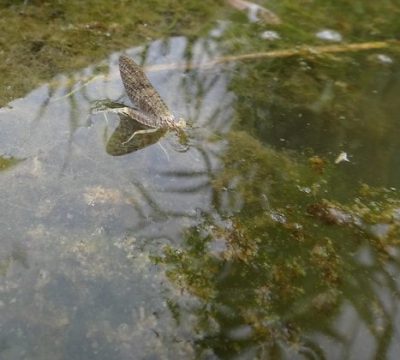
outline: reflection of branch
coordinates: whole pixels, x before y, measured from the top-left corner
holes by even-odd
[[[385,48],[389,47],[391,45],[399,45],[399,41],[391,41],[372,42],[362,43],[345,44],[337,45],[313,46],[304,46],[288,49],[270,51],[220,57],[210,61],[198,64],[181,64],[177,63],[156,65],[151,65],[144,68],[146,72],[151,72],[169,70],[189,70],[199,68],[211,68],[219,64],[238,61],[253,60],[264,58],[284,58],[296,56],[301,56],[305,57],[319,55],[327,53],[332,53],[351,52],[373,50]]]
[[[88,80],[84,80],[83,84],[79,86],[78,86],[74,89],[71,90],[66,94],[56,98],[54,98],[50,101],[53,102],[58,101],[71,96],[72,95],[77,92],[84,88],[92,82],[96,80],[98,80],[105,77],[105,75],[101,74],[103,75],[97,75],[93,76],[91,75]]]
[[[197,69],[208,69],[220,64],[239,61],[254,60],[265,58],[284,58],[296,56],[306,57],[330,53],[354,52],[361,51],[374,50],[386,48],[392,45],[400,45],[400,42],[395,40],[389,40],[385,41],[360,43],[334,45],[316,46],[304,46],[288,49],[270,51],[217,57],[213,60],[198,63],[187,61],[183,63],[160,64],[143,66],[144,71],[149,72],[156,72],[170,70],[179,70],[181,71]],[[106,75],[90,75],[82,79],[83,84],[72,90],[68,93],[60,97],[51,100],[51,102],[59,100],[70,96],[74,93],[80,91],[93,81],[101,79]],[[59,86],[59,80],[54,80],[49,84]]]

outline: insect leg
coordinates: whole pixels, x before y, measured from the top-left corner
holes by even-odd
[[[123,145],[130,142],[136,135],[143,134],[147,134],[155,132],[159,130],[159,128],[153,128],[149,129],[139,130],[135,132],[134,132],[130,138],[122,143]]]

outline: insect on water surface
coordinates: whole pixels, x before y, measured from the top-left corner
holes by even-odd
[[[126,142],[131,141],[135,135],[154,132],[160,130],[175,130],[179,135],[186,126],[186,122],[182,119],[177,120],[168,108],[139,65],[138,65],[129,57],[121,55],[119,59],[119,68],[122,81],[129,99],[137,106],[137,109],[129,107],[121,108],[120,112],[125,114],[139,123],[150,128],[148,129],[136,131]]]

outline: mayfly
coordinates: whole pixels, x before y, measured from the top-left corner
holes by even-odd
[[[168,108],[141,68],[129,57],[121,55],[119,59],[119,67],[121,78],[127,94],[129,98],[137,108],[125,107],[118,109],[118,112],[124,114],[141,124],[149,128],[134,132],[130,138],[123,143],[129,143],[136,135],[155,132],[161,130],[173,130],[180,134],[182,133],[182,129],[186,127],[186,122],[182,119],[177,120]]]

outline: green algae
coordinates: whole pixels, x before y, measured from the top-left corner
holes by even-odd
[[[357,2],[357,6],[346,3],[334,4],[325,1],[301,2],[284,1],[266,5],[282,18],[282,24],[273,26],[280,31],[282,39],[275,43],[259,41],[257,34],[269,27],[263,23],[249,23],[245,14],[234,9],[223,1],[196,1],[192,0],[178,1],[119,1],[118,6],[106,0],[81,2],[74,1],[35,1],[3,2],[0,8],[0,29],[2,33],[0,40],[0,73],[3,83],[0,92],[0,105],[4,105],[9,101],[22,95],[37,85],[52,78],[56,74],[81,68],[104,57],[112,51],[119,50],[156,39],[177,35],[182,35],[192,39],[204,35],[215,23],[219,16],[227,16],[231,21],[220,43],[221,50],[229,54],[233,54],[292,47],[302,44],[309,45],[321,43],[315,36],[315,32],[323,28],[330,27],[342,33],[347,41],[365,41],[394,39],[399,30],[397,19],[400,11],[396,1],[386,1],[379,5],[372,1]],[[369,21],[362,21],[364,17],[368,17]]]
[[[8,157],[0,156],[0,171],[3,171],[11,168],[15,166],[22,161],[24,160],[22,159],[18,159],[14,157]]]
[[[200,35],[211,26],[221,7],[221,1],[149,1],[127,1],[119,2],[117,7],[112,1],[74,1],[28,1],[25,5],[23,1],[4,3],[0,6],[0,75],[2,79],[0,94],[0,105],[4,105],[9,101],[24,94],[39,84],[60,73],[82,68],[106,56],[112,51],[120,50],[152,40],[177,34],[189,36]]]
[[[400,13],[400,8],[397,0],[390,0],[378,3],[371,0],[350,2],[344,1],[327,1],[323,0],[294,2],[290,0],[285,0],[277,2],[264,1],[259,3],[274,11],[281,19],[281,25],[272,25],[261,22],[249,23],[245,14],[231,11],[230,15],[235,25],[228,29],[226,42],[224,42],[229,52],[252,52],[256,49],[260,51],[270,49],[294,47],[300,45],[314,45],[324,43],[314,35],[322,29],[333,29],[341,34],[345,42],[358,42],[387,39],[397,39],[400,28],[397,18]],[[279,42],[260,42],[255,34],[271,27],[279,32],[281,38]]]

